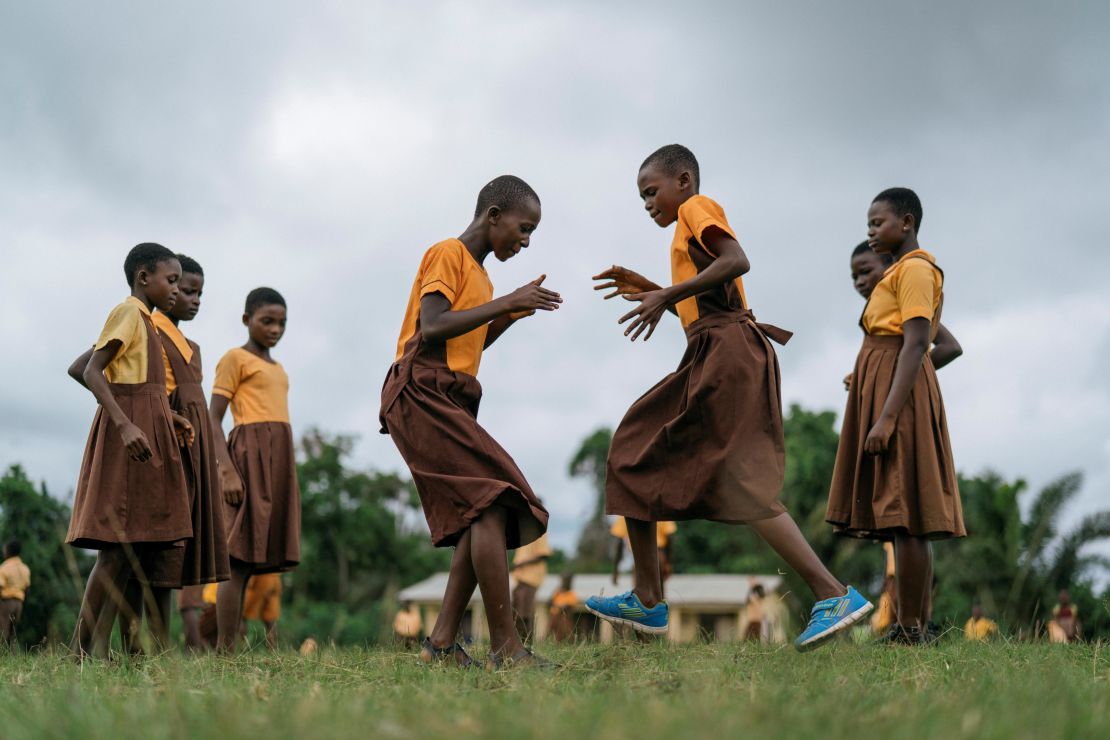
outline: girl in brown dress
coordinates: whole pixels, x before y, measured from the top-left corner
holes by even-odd
[[[228,351],[217,365],[209,410],[214,427],[231,571],[230,579],[220,584],[217,597],[218,649],[231,651],[239,635],[245,589],[251,574],[293,570],[300,560],[300,493],[296,475],[294,442],[288,414],[288,378],[283,367],[271,357],[270,351],[284,336],[287,317],[286,303],[281,294],[270,288],[256,288],[248,294],[242,320],[248,331],[247,344]],[[225,439],[221,423],[230,405],[234,423],[230,437]]]
[[[937,335],[943,301],[943,275],[931,255],[918,247],[917,234],[922,214],[921,202],[912,190],[894,187],[877,195],[868,212],[868,242],[875,253],[892,255],[895,261],[869,295],[860,323],[865,335],[849,385],[849,395],[831,487],[826,519],[843,535],[894,541],[898,643],[916,644],[925,640],[930,588],[933,578],[931,539],[966,536],[942,398],[928,347]]]
[[[614,289],[606,298],[619,295],[639,305],[620,319],[627,337],[648,339],[666,311],[678,314],[689,341],[679,367],[634,403],[615,432],[609,454],[606,484],[606,512],[625,516],[635,567],[635,588],[624,595],[588,598],[585,608],[598,616],[652,635],[666,633],[669,621],[656,545],[655,522],[699,519],[748,524],[804,578],[818,600],[811,613],[810,624],[795,643],[800,650],[813,647],[862,618],[873,607],[856,590],[839,582],[820,561],[778,499],[783,483],[785,459],[778,361],[770,341],[785,344],[791,333],[757,322],[747,304],[741,277],[751,267],[718,203],[699,193],[699,166],[692,152],[679,145],[668,145],[651,154],[640,167],[636,186],[650,218],[661,227],[676,226],[670,249],[673,284],[666,289],[629,270],[615,266],[597,276],[599,290]]]
[[[89,576],[74,638],[74,649],[81,655],[106,656],[109,637],[126,584],[135,572],[143,572],[144,561],[163,548],[181,548],[193,534],[189,493],[181,460],[180,445],[193,442],[193,428],[187,420],[171,411],[167,398],[160,342],[151,320],[151,309],[171,310],[177,298],[181,267],[174,253],[158,244],[142,243],[131,250],[123,266],[132,294],[111,312],[80,378],[99,403],[88,440],[77,487],[67,542],[76,547],[98,550],[97,560]],[[147,575],[165,587],[180,586],[180,572]]]

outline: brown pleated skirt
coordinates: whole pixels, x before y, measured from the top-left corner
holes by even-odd
[[[778,499],[783,483],[785,461],[779,366],[768,333],[783,343],[790,335],[771,326],[755,324],[749,312],[712,314],[687,326],[688,346],[678,368],[634,403],[615,432],[609,454],[606,484],[606,512],[641,520],[670,521],[701,519],[740,524],[774,517],[786,511]]]
[[[891,386],[902,341],[902,336],[869,336],[864,339],[851,382],[831,488],[826,519],[842,535],[889,540],[898,532],[937,539],[966,536],[962,509],[942,398],[933,365],[927,353],[905,405],[899,413],[887,453],[873,456],[864,453],[865,438],[880,415]]]
[[[183,554],[182,585],[193,585],[228,580],[230,576],[227,538],[223,521],[222,500],[219,484],[211,424],[203,392],[199,384],[180,384],[170,398],[171,405],[190,422],[195,432],[194,443],[184,452],[186,481],[189,487],[194,536],[186,542]]]
[[[472,522],[495,501],[511,511],[506,544],[511,549],[536,541],[546,530],[549,516],[511,456],[478,423],[476,417],[483,389],[475,376],[449,370],[440,358],[421,352],[419,331],[410,342],[405,356],[391,367],[383,387],[382,424],[408,465],[419,495],[435,547],[453,547]]]
[[[149,382],[141,384],[109,384],[112,394],[126,416],[145,433],[153,455],[149,461],[139,463],[131,459],[118,432],[102,408],[97,409],[85,450],[66,542],[80,548],[102,549],[125,543],[166,545],[190,538],[193,532],[188,490],[182,465],[180,449],[173,428],[164,383]],[[160,351],[159,345],[153,345],[152,351]]]
[[[244,483],[244,498],[239,506],[224,505],[224,521],[227,527],[228,551],[231,558],[254,565],[254,573],[276,572],[294,569],[300,560],[300,493],[296,475],[294,443],[290,424],[282,422],[262,422],[235,426],[228,440],[231,458]]]

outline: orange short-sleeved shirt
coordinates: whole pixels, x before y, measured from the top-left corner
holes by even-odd
[[[657,548],[662,549],[667,547],[670,538],[677,530],[677,525],[675,522],[663,521],[656,522]],[[610,532],[612,536],[627,540],[628,538],[628,532],[626,520],[623,516],[618,516],[611,527]]]
[[[935,264],[935,258],[923,250],[918,249],[910,252],[889,268],[874,289],[866,305],[861,322],[864,330],[868,335],[903,335],[903,323],[914,318],[924,318],[931,321],[940,305],[943,286],[943,276]]]
[[[191,346],[180,330],[166,314],[160,311],[152,314],[152,321],[158,333],[167,336],[182,355],[186,364],[191,362],[193,351]],[[164,349],[162,353],[166,376],[167,394],[171,394],[177,388],[176,379]]]
[[[467,310],[489,302],[493,296],[493,286],[485,270],[473,257],[460,240],[452,238],[439,242],[428,249],[422,260],[411,290],[397,346],[396,359],[401,359],[405,345],[416,332],[422,296],[432,293],[439,293],[449,300],[453,311]],[[446,340],[447,365],[451,370],[477,376],[488,327],[483,325],[463,335]]]
[[[150,316],[150,311],[142,301],[130,295],[125,301],[113,308],[107,319],[94,347],[94,351],[102,349],[114,340],[120,341],[120,348],[105,369],[104,374],[109,383],[120,384],[141,384],[147,382],[148,368],[148,338],[143,315]]]
[[[706,196],[698,194],[691,197],[679,207],[676,228],[671,247],[672,284],[683,282],[696,276],[699,272],[689,252],[691,240],[695,240],[712,257],[716,257],[702,241],[704,231],[711,226],[715,226],[736,239],[735,234],[728,223],[723,210],[720,205]],[[696,297],[691,296],[675,305],[683,327],[688,326],[699,318],[699,310]],[[746,307],[747,301],[742,280],[739,276],[734,282]]]
[[[232,348],[217,363],[212,394],[229,398],[234,425],[268,422],[289,422],[288,401],[289,379],[281,363],[268,361],[242,348]]]

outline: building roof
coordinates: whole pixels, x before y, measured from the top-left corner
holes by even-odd
[[[747,603],[750,587],[758,583],[769,593],[781,586],[782,578],[777,575],[706,574],[674,574],[666,582],[666,597],[671,606],[696,606],[719,607],[739,606]],[[631,574],[621,574],[617,586],[613,586],[610,574],[579,574],[574,577],[573,588],[583,602],[589,595],[622,593],[632,588]],[[432,576],[401,591],[398,599],[417,603],[440,603],[446,588],[448,573],[437,573]],[[558,574],[549,574],[539,589],[536,597],[539,602],[548,602],[559,585],[561,578]],[[470,602],[475,604],[481,600],[477,588]]]

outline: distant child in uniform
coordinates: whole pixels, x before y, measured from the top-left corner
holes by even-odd
[[[636,574],[634,590],[618,596],[588,598],[585,608],[600,617],[652,635],[668,631],[668,607],[663,594],[654,522],[700,519],[748,524],[802,576],[820,601],[812,609],[810,623],[794,644],[801,650],[812,647],[864,617],[873,606],[853,588],[844,586],[822,564],[778,499],[783,483],[785,458],[778,362],[769,338],[784,344],[791,334],[756,322],[746,300],[741,279],[750,265],[718,203],[699,193],[699,168],[695,156],[685,147],[670,144],[651,154],[639,168],[637,187],[649,216],[660,228],[676,224],[671,246],[672,285],[665,289],[627,268],[615,266],[595,277],[598,290],[615,289],[606,298],[619,295],[639,305],[620,319],[629,338],[649,338],[667,310],[679,315],[689,343],[678,368],[633,404],[614,435],[607,466],[606,511],[626,517]]]
[[[88,441],[77,486],[67,542],[75,547],[100,551],[87,583],[75,635],[75,648],[80,655],[106,656],[109,637],[126,584],[137,573],[153,587],[172,588],[181,586],[181,573],[158,572],[158,564],[166,562],[164,548],[182,548],[193,535],[191,501],[179,447],[193,444],[194,429],[188,420],[172,411],[168,403],[162,345],[151,319],[152,309],[171,310],[178,296],[181,265],[175,254],[159,244],[143,243],[130,250],[123,267],[132,294],[111,312],[80,378],[99,403]],[[159,604],[158,622],[164,624],[167,604]]]
[[[999,631],[997,623],[990,619],[984,616],[982,608],[979,604],[973,605],[971,618],[964,625],[965,640],[970,641],[986,641],[999,635]]]
[[[511,606],[506,552],[537,540],[547,529],[548,514],[511,457],[475,420],[483,391],[476,377],[482,353],[516,321],[539,310],[554,311],[562,301],[558,294],[541,286],[544,276],[502,297],[493,298],[493,286],[483,264],[489,255],[506,262],[528,246],[542,214],[536,192],[519,178],[505,174],[482,187],[472,221],[459,237],[437,242],[424,255],[412,287],[393,364],[382,387],[381,430],[390,434],[411,471],[435,546],[455,548],[443,605],[431,633],[424,642],[420,656],[427,662],[447,660],[469,667],[475,663],[455,640],[475,586],[480,588],[491,635],[491,664],[496,667],[508,660],[519,665],[543,662],[524,647],[515,628]]]
[[[535,626],[535,602],[537,591],[543,584],[548,574],[547,561],[553,553],[546,533],[538,539],[513,551],[511,577],[513,582],[512,605],[518,632],[522,642],[528,642],[534,636]]]
[[[230,349],[217,364],[210,406],[214,426],[220,481],[225,505],[223,518],[227,533],[232,578],[219,586],[217,612],[220,651],[232,650],[240,633],[243,599],[249,576],[294,569],[300,560],[300,495],[295,466],[295,450],[288,409],[289,379],[282,365],[271,357],[271,349],[283,338],[288,314],[284,298],[274,289],[263,287],[252,290],[247,296],[242,322],[247,327],[248,341],[241,347]],[[222,421],[230,404],[234,425],[229,438],[225,440]]]
[[[410,649],[419,644],[423,623],[419,608],[407,601],[402,603],[393,623],[393,630],[395,638],[403,643],[406,648]]]
[[[17,630],[19,624],[27,591],[31,583],[30,569],[21,559],[22,546],[19,540],[11,540],[3,548],[4,561],[0,564],[0,646],[15,646]]]
[[[943,300],[943,276],[932,255],[919,248],[917,236],[923,214],[919,198],[911,189],[893,188],[876,195],[868,212],[868,242],[878,254],[891,254],[895,261],[870,294],[860,322],[865,335],[852,377],[826,516],[840,534],[894,542],[896,567],[897,644],[922,644],[927,640],[928,596],[933,577],[931,540],[966,536],[943,403],[929,349],[939,323]]]
[[[277,624],[281,615],[281,601],[282,587],[281,574],[277,572],[254,575],[249,579],[243,602],[243,617],[244,627],[242,631],[245,633],[246,621],[261,621],[265,630],[267,646],[271,651],[277,648]]]
[[[575,628],[575,609],[579,603],[579,599],[573,585],[573,573],[568,571],[562,574],[560,584],[552,596],[549,609],[550,621],[550,633],[557,642],[565,642],[573,637]]]
[[[667,521],[658,521],[656,525],[656,544],[658,552],[661,584],[665,590],[665,585],[673,571],[670,554],[671,550],[671,538],[677,531],[677,523]],[[615,586],[618,582],[620,565],[623,559],[626,543],[630,548],[627,523],[623,516],[618,516],[610,529],[610,533],[616,540],[612,577],[612,582]]]

